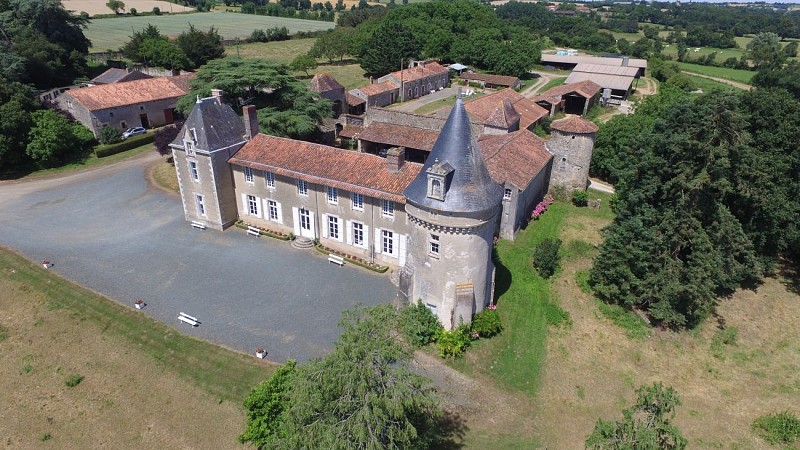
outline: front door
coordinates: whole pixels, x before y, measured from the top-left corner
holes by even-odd
[[[315,238],[311,216],[311,212],[305,208],[299,209],[300,228],[300,232],[301,236],[313,239]]]
[[[165,118],[165,122],[166,124],[170,124],[174,123],[174,113],[173,115],[174,110],[172,109],[165,109],[164,112]]]
[[[149,122],[147,115],[148,114],[140,114],[141,127],[146,128],[146,129],[150,127]]]

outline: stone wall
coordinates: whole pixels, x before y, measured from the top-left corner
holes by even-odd
[[[588,174],[594,143],[595,133],[586,134],[566,133],[556,130],[552,130],[551,136],[546,145],[548,150],[554,155],[550,182],[551,186],[562,186],[569,190],[584,189],[588,186]]]

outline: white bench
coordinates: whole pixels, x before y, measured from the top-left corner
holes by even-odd
[[[200,324],[199,320],[195,317],[191,316],[182,312],[181,311],[178,315],[178,320],[191,325],[192,327],[196,327]]]
[[[337,264],[342,267],[345,263],[343,257],[333,254],[329,254],[328,258],[328,262]]]
[[[196,221],[192,221],[191,224],[192,227],[197,229],[204,230],[206,229],[206,227],[203,223]]]
[[[257,228],[252,226],[248,226],[247,234],[250,235],[256,236],[256,237],[260,236],[260,230]]]

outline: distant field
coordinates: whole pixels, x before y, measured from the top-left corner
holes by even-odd
[[[718,82],[707,78],[696,76],[691,75],[687,75],[692,82],[694,86],[700,89],[705,93],[715,89],[726,90],[726,91],[737,90],[736,88],[730,85]]]
[[[735,81],[747,84],[750,84],[751,80],[756,73],[757,72],[751,71],[743,70],[701,65],[688,63],[679,63],[683,70]]]
[[[155,7],[159,7],[162,12],[176,12],[194,11],[196,8],[174,4],[166,1],[156,0],[125,0],[124,2],[126,7],[125,12],[129,11],[133,7],[139,12],[150,12]],[[62,0],[64,7],[77,13],[86,12],[91,16],[99,14],[111,14],[113,11],[106,6],[106,2],[98,0]]]
[[[188,29],[190,23],[200,30],[207,30],[213,25],[224,39],[244,38],[249,36],[253,30],[285,26],[292,33],[300,31],[315,31],[333,29],[334,23],[327,22],[265,16],[220,12],[215,13],[199,13],[188,15],[181,15],[107,18],[94,20],[90,23],[85,31],[85,35],[92,41],[92,51],[104,51],[108,49],[118,49],[127,42],[132,32],[140,30],[151,24],[157,27],[163,33],[169,35],[176,35]]]
[[[745,52],[741,49],[733,48],[723,49],[711,47],[699,47],[700,51],[694,52],[694,48],[689,48],[688,57],[691,59],[696,59],[699,57],[703,57],[715,51],[717,54],[714,61],[722,62],[731,57],[739,59]],[[662,54],[671,56],[677,59],[677,46],[674,44],[670,44],[662,50]]]

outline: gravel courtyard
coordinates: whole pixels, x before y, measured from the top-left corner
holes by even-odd
[[[180,331],[249,353],[261,345],[268,350],[268,359],[280,362],[292,357],[301,361],[326,354],[339,333],[337,325],[341,312],[357,304],[372,305],[392,301],[395,291],[388,278],[353,266],[340,267],[328,263],[326,258],[313,250],[294,250],[288,243],[266,237],[254,238],[234,227],[224,232],[194,230],[184,220],[180,199],[149,186],[145,174],[146,168],[159,158],[156,154],[147,154],[121,163],[56,179],[0,183],[0,245],[16,249],[33,261],[48,259],[54,263],[53,270],[69,279],[132,307],[135,298],[140,297],[148,304],[142,312],[172,325]],[[199,318],[201,325],[195,329],[176,320],[179,311]]]

